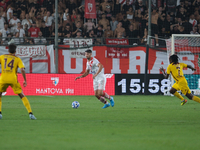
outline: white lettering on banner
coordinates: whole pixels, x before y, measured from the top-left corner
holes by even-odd
[[[111,73],[121,73],[120,67],[119,63],[120,65],[120,59],[118,58],[112,58],[112,68]]]
[[[33,57],[42,56],[46,56],[46,53],[47,47],[42,45],[40,46],[17,46],[16,52],[16,56],[21,57]]]
[[[194,61],[194,56],[191,51],[181,51],[183,52],[179,52],[178,55],[180,59],[180,62],[184,63],[188,65],[192,65],[190,66],[195,67],[193,63],[190,61]],[[183,70],[183,73],[186,74],[192,74],[195,72],[193,71],[192,70],[187,68],[187,70]],[[191,56],[190,54],[191,52]],[[179,55],[180,54],[182,55]]]
[[[63,49],[62,54],[64,57],[64,71],[67,73],[80,73],[84,70],[83,69],[85,70],[85,68],[83,68],[83,58],[76,58],[76,68],[72,69],[71,67],[71,63],[70,52],[69,50],[64,50]],[[96,55],[96,51],[95,52],[94,50],[92,54],[94,58]]]
[[[156,59],[154,64],[152,70],[150,70],[150,73],[153,74],[160,74],[160,67],[162,67],[166,69],[168,65],[168,60],[167,59],[166,52],[161,52],[157,51],[156,54]]]
[[[39,88],[37,89],[36,87],[36,94],[56,94],[54,93],[58,94],[62,94],[63,92],[63,90],[59,88],[58,89],[56,88]]]
[[[74,89],[69,89],[69,88],[65,90],[66,92],[66,94],[73,94],[74,93]]]
[[[116,44],[120,45],[127,44],[127,40],[119,41],[120,40],[116,40],[112,39],[114,40],[108,40],[108,43],[111,44]]]
[[[70,50],[70,57],[73,58],[85,58],[85,52],[88,48],[91,44],[92,46],[92,39],[70,39],[69,42],[70,48],[78,48],[75,50]],[[91,50],[93,50],[93,47],[90,47]],[[85,48],[80,48],[82,47],[87,47]]]
[[[129,51],[129,59],[130,63],[129,64],[129,68],[128,72],[129,74],[134,73],[145,73],[145,63],[146,53],[143,51]],[[140,66],[140,70],[136,70],[138,69],[135,67]],[[139,59],[136,58],[138,57]]]

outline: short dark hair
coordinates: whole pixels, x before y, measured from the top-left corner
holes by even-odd
[[[92,50],[88,49],[84,52],[91,53],[92,53]]]
[[[11,53],[15,53],[16,51],[16,45],[14,44],[10,44],[9,47],[9,52]]]
[[[177,64],[179,60],[179,57],[175,54],[174,54],[170,56],[170,61],[171,59],[172,63]]]

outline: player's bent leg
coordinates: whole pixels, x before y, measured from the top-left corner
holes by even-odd
[[[34,120],[37,118],[33,115],[32,110],[30,104],[27,98],[28,97],[24,97],[26,96],[22,93],[18,94],[21,99],[29,114],[29,118],[33,120]]]
[[[191,100],[193,100],[199,103],[200,103],[200,98],[191,94],[192,93],[187,93],[186,96]]]
[[[101,108],[106,108],[110,106],[110,102],[109,104],[102,95],[103,91],[104,90],[95,90],[95,95],[97,98],[98,99],[103,103],[104,103],[104,106]]]
[[[169,92],[178,98],[182,101],[185,99],[178,93],[176,89],[172,87],[170,90],[171,91]]]

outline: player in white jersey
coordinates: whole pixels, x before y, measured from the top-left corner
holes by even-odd
[[[87,59],[87,65],[85,73],[78,77],[76,77],[75,82],[78,79],[85,77],[91,72],[93,75],[93,87],[95,92],[95,96],[103,103],[104,103],[104,106],[101,108],[106,108],[110,106],[110,104],[111,103],[112,108],[114,105],[114,101],[113,97],[109,96],[108,94],[104,92],[106,83],[106,79],[104,74],[104,70],[103,66],[96,58],[92,57],[92,51],[89,49],[85,51],[85,55]],[[110,100],[110,103],[107,100],[104,99],[106,98]]]

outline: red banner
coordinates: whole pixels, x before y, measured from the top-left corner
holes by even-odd
[[[96,19],[96,7],[95,0],[85,0],[85,13],[84,17],[88,19]]]
[[[75,81],[75,78],[81,74],[28,74],[26,75],[27,79],[27,83],[28,83],[27,87],[22,87],[23,88],[23,93],[26,95],[94,95],[92,74],[91,76],[91,74],[84,78],[78,79],[80,80]],[[105,74],[107,80],[106,83],[106,92],[111,95],[115,95],[115,76],[112,74]],[[22,74],[18,74],[18,80],[22,86],[23,80]],[[6,95],[14,95],[13,91],[12,90],[10,86],[7,91]]]
[[[113,47],[107,47],[107,58],[129,58],[129,48]],[[128,39],[106,39],[106,44],[109,45],[129,45],[129,43]]]

